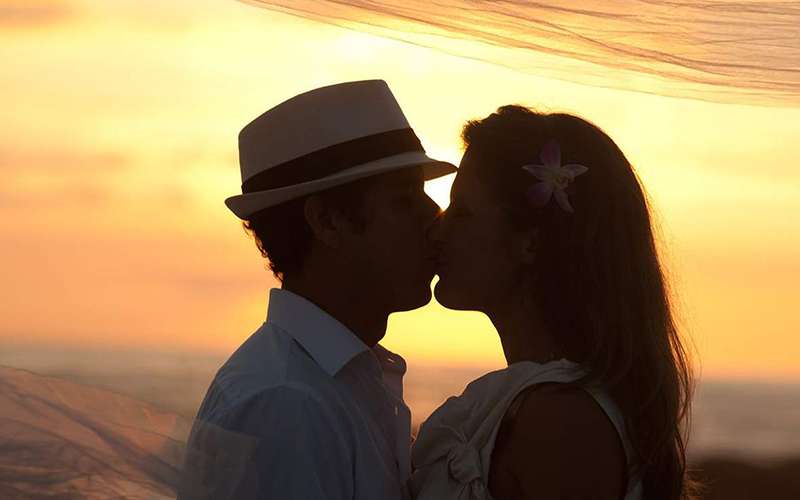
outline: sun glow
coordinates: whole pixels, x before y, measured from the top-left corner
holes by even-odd
[[[793,313],[799,277],[800,227],[789,214],[800,212],[798,109],[724,105],[597,88],[542,78],[232,2],[149,2],[81,0],[70,9],[17,21],[4,17],[0,58],[14,63],[4,67],[0,143],[0,237],[11,244],[1,245],[0,340],[231,351],[264,320],[268,288],[277,285],[236,218],[225,209],[222,200],[240,189],[235,136],[242,126],[283,99],[321,85],[378,77],[387,80],[430,157],[459,164],[461,127],[467,120],[484,117],[503,104],[519,103],[547,111],[569,111],[588,117],[608,132],[632,161],[652,200],[675,287],[686,304],[685,321],[699,348],[705,374],[800,377],[800,323]],[[434,303],[420,310],[391,316],[386,343],[409,358],[466,364],[501,363],[499,344],[489,322],[479,314],[448,311]],[[447,208],[453,175],[427,182],[424,190],[443,208]]]
[[[444,210],[449,206],[450,200],[450,190],[456,174],[451,174],[446,176],[445,176],[426,182],[424,188],[427,194]]]

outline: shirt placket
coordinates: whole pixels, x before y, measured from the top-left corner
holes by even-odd
[[[410,431],[411,415],[410,410],[403,400],[403,389],[402,380],[406,370],[404,360],[384,351],[382,356],[376,353],[381,365],[383,377],[383,386],[391,407],[392,428],[394,435],[395,454],[400,478],[404,482],[410,475]]]

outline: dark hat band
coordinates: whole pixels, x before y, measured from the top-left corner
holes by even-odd
[[[384,132],[355,139],[321,149],[272,167],[249,178],[242,185],[243,194],[280,188],[323,178],[356,166],[400,154],[414,152],[425,153],[421,143],[411,128],[406,128]]]

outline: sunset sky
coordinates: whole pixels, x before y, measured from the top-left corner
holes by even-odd
[[[592,87],[545,78],[265,10],[231,0],[49,0],[0,0],[0,128],[0,273],[0,343],[7,345],[48,345],[230,352],[264,321],[268,288],[276,284],[237,220],[224,206],[224,198],[241,190],[235,137],[242,126],[265,110],[297,93],[341,81],[381,78],[388,82],[430,154],[457,163],[461,156],[459,132],[466,119],[484,117],[502,104],[517,103],[580,114],[605,129],[632,161],[654,203],[663,253],[679,303],[679,318],[697,346],[704,376],[800,379],[800,108],[719,104]],[[434,303],[418,311],[393,315],[384,344],[415,362],[502,366],[502,352],[488,319],[476,313],[450,312]],[[451,177],[427,184],[428,192],[441,204],[446,204]]]

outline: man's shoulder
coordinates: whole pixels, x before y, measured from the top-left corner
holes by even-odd
[[[300,347],[288,333],[271,323],[265,323],[240,346],[220,368],[210,386],[199,417],[208,418],[242,410],[245,405],[291,405],[306,401],[325,406],[340,406],[340,395],[332,378]]]

